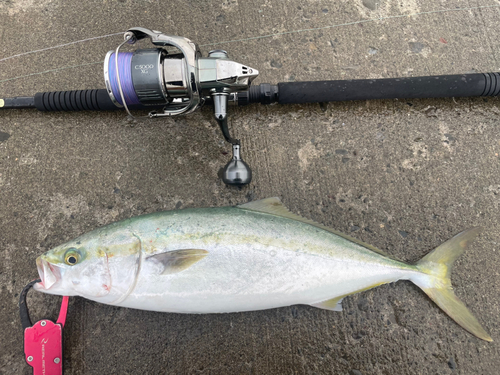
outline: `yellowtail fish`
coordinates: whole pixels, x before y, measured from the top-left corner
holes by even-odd
[[[413,266],[390,258],[374,247],[291,213],[282,204],[278,198],[270,198],[233,207],[188,209],[154,213],[125,220],[104,226],[48,251],[36,260],[41,282],[34,285],[36,290],[52,294],[78,296],[106,304],[146,310],[183,313],[225,313],[267,309],[298,304],[304,304],[335,311],[341,310],[341,300],[346,296],[397,280],[410,280],[418,286],[457,323],[477,337],[487,341],[493,340],[453,292],[450,277],[452,265],[479,232],[480,228],[466,230],[444,243]]]

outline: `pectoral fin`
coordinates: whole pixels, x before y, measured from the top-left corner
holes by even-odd
[[[204,257],[208,255],[208,251],[199,249],[183,249],[181,250],[170,251],[158,254],[147,257],[147,261],[156,263],[162,266],[164,268],[159,272],[163,275],[167,275],[172,274],[183,271],[204,258]]]

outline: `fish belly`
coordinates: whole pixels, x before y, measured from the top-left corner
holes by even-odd
[[[159,275],[150,268],[147,261],[143,261],[135,288],[126,299],[120,302],[119,306],[155,311],[188,313],[217,313],[259,310],[299,304],[312,304],[403,278],[407,278],[408,271],[382,263],[361,261],[353,259],[314,254],[263,244],[253,243],[230,246],[215,244],[204,247],[210,254],[189,268],[175,274]]]

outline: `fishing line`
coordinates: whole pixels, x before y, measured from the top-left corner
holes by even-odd
[[[118,77],[119,74],[122,91],[127,105],[140,104],[139,99],[135,91],[132,80],[131,68],[131,64],[133,53],[131,52],[120,52],[118,55],[118,76],[116,71],[116,63],[115,59],[116,53],[111,54],[108,67],[109,71],[109,77],[112,91],[114,96],[119,103],[123,106],[118,83]]]
[[[98,61],[94,62],[75,65],[62,67],[60,68],[52,69],[40,72],[33,73],[21,76],[19,76],[2,80],[0,80],[0,83],[2,83],[10,81],[29,77],[37,75],[41,75],[46,73],[57,72],[64,70],[80,67],[98,64],[102,64],[104,63],[103,59],[102,61]]]
[[[403,18],[422,15],[426,15],[453,12],[493,8],[500,8],[500,4],[494,5],[485,5],[473,7],[452,8],[430,11],[421,12],[392,16],[380,17],[326,26],[321,27],[295,30],[276,33],[258,36],[211,43],[201,44],[200,47],[205,47],[240,42],[263,39],[283,35],[293,34],[341,27],[387,20]],[[0,62],[30,54],[36,53],[84,42],[123,34],[124,33],[114,33],[76,41],[55,46],[33,51],[23,53],[0,59]],[[103,61],[63,67],[11,78],[0,80],[1,83],[24,78],[36,75],[41,75],[47,73],[54,72],[94,64],[103,63]]]
[[[50,47],[45,48],[22,53],[0,59],[0,62],[2,62],[10,59],[27,55],[46,51],[50,50],[64,47],[76,44],[99,39],[105,38],[107,37],[119,35],[123,35],[123,31],[122,33],[116,33],[99,36],[80,40],[75,41]]]
[[[430,11],[421,12],[401,15],[381,17],[338,24],[325,26],[321,27],[287,31],[259,36],[212,43],[204,44],[200,45],[200,47],[211,46],[239,42],[269,38],[276,36],[285,35],[304,32],[315,31],[353,25],[385,20],[403,18],[421,15],[425,15],[458,11],[474,10],[488,8],[499,8],[500,5],[487,5],[474,7],[458,8],[453,8]]]

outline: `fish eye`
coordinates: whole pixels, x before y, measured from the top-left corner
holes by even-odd
[[[80,259],[80,255],[76,248],[71,248],[67,250],[65,256],[65,263],[68,265],[72,266],[78,263]]]

